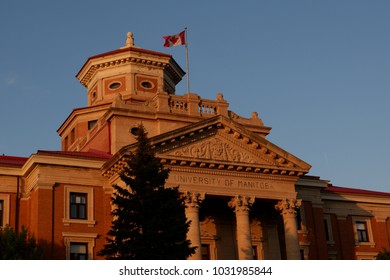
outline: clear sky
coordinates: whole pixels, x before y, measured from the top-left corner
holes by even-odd
[[[134,33],[135,45],[148,49],[172,54],[178,63],[185,69],[185,47],[164,48],[162,36],[178,33],[188,26],[190,79],[191,91],[209,99],[215,99],[218,92],[222,93],[233,111],[244,117],[250,117],[255,110],[266,126],[274,127],[267,139],[312,165],[310,174],[330,180],[334,185],[390,192],[390,1],[330,0],[285,1],[271,0],[236,1],[208,0],[187,1],[183,0],[147,0],[141,1],[119,0],[107,1],[1,0],[0,8],[0,155],[28,156],[39,150],[60,150],[60,140],[56,131],[73,108],[87,106],[86,90],[74,76],[88,57],[123,47],[128,30]],[[186,90],[185,78],[177,88],[177,94],[184,94]]]

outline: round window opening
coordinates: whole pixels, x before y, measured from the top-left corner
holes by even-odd
[[[121,87],[121,83],[117,82],[114,82],[109,85],[109,89],[113,90],[117,89]]]
[[[152,89],[154,86],[151,82],[147,81],[142,81],[141,83],[141,87],[145,88],[146,89]]]
[[[130,133],[135,136],[137,136],[139,131],[139,128],[138,127],[134,127],[130,129]]]

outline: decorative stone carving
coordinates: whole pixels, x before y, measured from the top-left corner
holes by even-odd
[[[241,151],[232,145],[221,140],[216,138],[209,140],[180,149],[176,151],[174,155],[184,157],[190,157],[200,159],[208,159],[220,161],[226,161],[246,163],[257,163],[256,158],[246,152]]]
[[[301,199],[287,198],[280,201],[275,205],[275,209],[281,212],[283,219],[284,226],[285,236],[286,249],[287,259],[293,259],[297,260],[301,258],[300,253],[300,248],[299,244],[297,227],[295,218],[296,216],[296,209],[300,207],[301,203]]]
[[[245,196],[237,195],[229,201],[228,206],[229,204],[229,207],[233,208],[236,213],[236,214],[240,212],[249,212],[250,208],[254,202],[255,200],[255,198],[253,197],[249,197]]]
[[[296,213],[296,209],[300,207],[302,200],[300,199],[295,199],[287,198],[280,201],[275,205],[275,209],[281,212],[282,215],[294,215],[294,217]]]
[[[134,41],[133,34],[132,32],[128,32],[127,34],[126,41],[126,45],[127,47],[134,46]]]
[[[187,192],[184,194],[185,198],[185,203],[188,208],[199,208],[200,203],[204,200],[205,196],[205,194],[203,194],[195,192]]]

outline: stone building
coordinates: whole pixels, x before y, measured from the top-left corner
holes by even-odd
[[[310,165],[267,140],[271,128],[264,125],[256,112],[247,119],[229,110],[229,105],[222,94],[216,94],[215,100],[205,99],[194,93],[177,95],[174,88],[186,74],[170,55],[134,46],[131,33],[124,47],[88,58],[76,76],[86,89],[88,100],[88,107],[74,109],[58,129],[62,144],[62,151],[38,151],[27,158],[0,155],[0,227],[8,224],[14,228],[27,227],[45,249],[46,259],[97,259],[97,252],[103,248],[106,233],[111,225],[111,205],[112,185],[120,182],[118,174],[124,164],[124,157],[136,147],[134,134],[139,123],[144,125],[156,154],[171,171],[167,186],[178,186],[186,198],[186,214],[191,223],[188,237],[198,249],[191,259],[372,259],[383,248],[390,249],[390,194],[332,186],[325,180],[307,175]]]

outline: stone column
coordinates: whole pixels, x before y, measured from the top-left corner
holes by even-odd
[[[191,241],[191,246],[197,247],[194,254],[187,259],[198,260],[202,260],[201,249],[201,236],[200,232],[199,209],[199,203],[203,200],[205,195],[193,192],[186,192],[185,195],[185,200],[186,208],[185,210],[187,219],[191,222],[189,228],[187,235],[187,239]]]
[[[238,256],[240,260],[253,260],[253,253],[251,232],[249,215],[250,207],[254,202],[254,197],[244,197],[237,195],[229,202],[229,206],[234,209],[236,217],[236,225],[237,231],[236,229],[238,252]]]
[[[299,243],[298,236],[298,232],[296,222],[296,210],[301,204],[301,199],[284,199],[275,205],[275,209],[281,212],[282,217],[283,216],[285,236],[286,250],[288,260],[300,260],[301,258]]]

